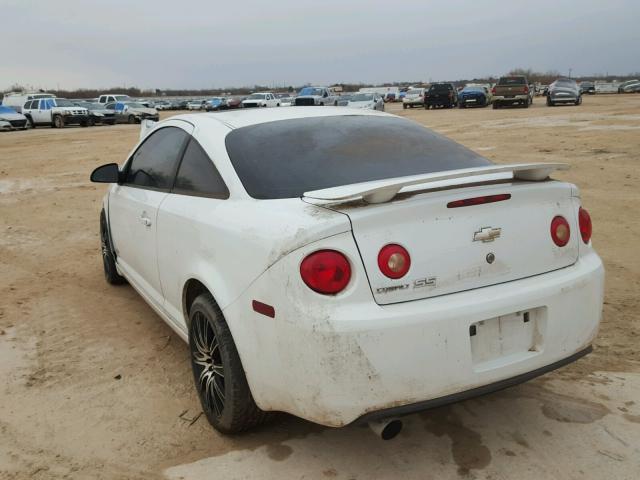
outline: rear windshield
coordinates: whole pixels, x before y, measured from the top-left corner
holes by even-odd
[[[526,84],[526,82],[525,77],[503,77],[499,79],[499,85],[522,85]]]
[[[409,120],[393,117],[350,115],[285,120],[253,125],[233,130],[226,136],[226,146],[231,162],[249,195],[258,199],[276,199],[302,197],[303,192],[374,180],[488,165],[492,163],[458,144]]]
[[[449,84],[434,84],[430,86],[430,91],[447,91],[452,89],[451,85]]]

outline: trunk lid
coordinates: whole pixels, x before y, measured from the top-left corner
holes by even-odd
[[[554,181],[533,182],[510,179],[476,183],[464,186],[405,192],[398,194],[392,202],[369,204],[361,200],[344,201],[340,203],[311,198],[305,200],[345,214],[350,218],[354,237],[361,255],[375,301],[380,305],[422,299],[515,280],[559,269],[573,264],[577,260],[579,232],[572,199],[572,188],[570,184]],[[394,242],[406,248],[411,258],[411,267],[403,278],[396,280],[388,278],[381,273],[377,258],[381,247]],[[571,229],[569,244],[561,248],[554,244],[550,234],[551,219],[560,214],[569,222]],[[481,196],[511,194],[510,199],[499,202],[453,208],[447,206],[449,202]]]

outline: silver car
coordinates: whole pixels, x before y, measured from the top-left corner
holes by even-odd
[[[27,118],[22,114],[17,112],[11,108],[7,107],[3,105],[0,105],[0,130],[9,130],[24,129],[28,128]]]
[[[580,105],[582,102],[582,96],[580,90],[580,88],[575,81],[571,79],[561,78],[549,85],[547,96],[547,106],[554,106],[560,104],[569,104]]]

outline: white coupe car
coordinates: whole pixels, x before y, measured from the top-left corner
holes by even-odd
[[[373,93],[356,93],[351,96],[347,104],[348,107],[355,108],[375,110],[384,111],[384,102],[383,97],[377,94]]]
[[[381,428],[383,438],[393,437],[401,427],[399,416],[517,384],[571,362],[589,352],[602,315],[604,268],[591,243],[591,221],[575,186],[548,176],[566,164],[497,165],[460,145],[409,120],[370,110],[357,111],[336,107],[239,110],[216,114],[182,115],[152,125],[121,166],[112,163],[95,169],[90,180],[109,183],[100,219],[104,271],[108,283],[129,282],[182,339],[188,342],[196,388],[208,421],[221,432],[238,432],[259,424],[269,411],[284,411],[329,427],[367,421]]]

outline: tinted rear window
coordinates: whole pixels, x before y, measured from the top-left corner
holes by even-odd
[[[526,84],[526,82],[525,77],[503,77],[499,79],[499,85],[522,85]]]
[[[247,192],[255,199],[272,199],[302,197],[303,192],[374,180],[488,165],[492,163],[460,145],[411,121],[395,117],[355,116],[318,117],[278,121],[254,125],[233,130],[226,136],[226,145],[230,159]]]
[[[449,84],[434,84],[430,86],[430,91],[447,91],[452,90],[452,86]]]

